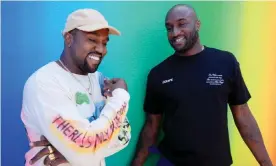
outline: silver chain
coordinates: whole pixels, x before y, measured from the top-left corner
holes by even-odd
[[[90,77],[88,73],[89,85],[89,87],[87,88],[82,84],[80,80],[76,78],[72,72],[65,66],[61,60],[59,60],[59,61],[63,67],[67,70],[76,81],[87,91],[89,95],[93,95],[92,94],[91,90],[94,88],[90,89],[92,84],[91,83]]]

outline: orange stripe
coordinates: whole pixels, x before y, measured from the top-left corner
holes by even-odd
[[[266,83],[267,83],[265,87],[266,94],[266,98],[265,99],[268,106],[266,111],[265,130],[265,142],[271,158],[275,166],[276,164],[276,96],[275,98],[276,92],[276,38],[276,22],[275,18],[276,12],[276,2],[267,2],[267,16],[265,22],[265,23],[267,29],[263,32],[265,33],[267,38],[266,42],[264,42],[265,49],[267,50],[265,55],[263,56],[267,56],[266,76]]]

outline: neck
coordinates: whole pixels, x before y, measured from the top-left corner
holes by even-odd
[[[202,46],[199,40],[198,40],[193,47],[188,50],[184,52],[176,52],[177,55],[182,56],[192,56],[196,54],[197,54],[203,50],[203,44]]]
[[[70,55],[65,51],[63,51],[60,57],[61,62],[62,60],[63,65],[60,63],[59,61],[58,63],[60,66],[66,70],[68,69],[71,73],[82,75],[86,75],[89,73],[85,73],[81,70],[79,68],[74,62]],[[63,67],[63,66],[64,65],[66,68]]]

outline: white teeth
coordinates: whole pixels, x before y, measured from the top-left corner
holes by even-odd
[[[93,56],[89,56],[89,58],[94,60],[99,61],[101,59],[99,57]]]
[[[179,38],[178,38],[174,41],[179,42],[180,42],[185,38],[183,37]]]

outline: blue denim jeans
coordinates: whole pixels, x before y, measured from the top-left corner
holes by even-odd
[[[155,154],[159,154],[160,155],[160,159],[158,161],[156,166],[174,166],[169,160],[164,157],[156,147],[150,147],[149,150],[150,153]]]

